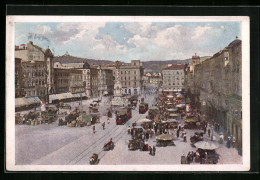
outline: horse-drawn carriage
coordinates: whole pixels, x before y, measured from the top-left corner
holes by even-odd
[[[39,118],[40,112],[32,112],[30,111],[29,113],[24,115],[23,117],[18,113],[15,117],[16,124],[23,124],[32,125],[36,125],[40,122],[38,120]]]
[[[195,132],[193,136],[190,137],[190,141],[192,145],[197,142],[199,141],[203,141],[203,132]]]
[[[89,159],[89,163],[92,165],[95,165],[99,163],[100,159],[98,159],[98,154],[94,153]]]
[[[104,145],[103,150],[106,151],[113,150],[115,145],[114,146],[114,142],[111,141],[113,140],[110,141]]]
[[[146,113],[146,112],[148,109],[148,103],[143,102],[139,104],[139,113],[142,114]]]
[[[143,149],[144,143],[145,145],[144,140],[140,139],[131,139],[133,140],[129,140],[128,146],[129,150],[133,150],[134,151],[138,149]]]
[[[41,112],[41,115],[43,122],[47,123],[51,123],[55,121],[56,119],[57,121],[57,110],[56,110],[52,107],[48,107],[47,106],[46,111]]]

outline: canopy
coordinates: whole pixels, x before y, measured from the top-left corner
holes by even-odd
[[[184,104],[180,104],[176,105],[176,107],[181,108],[187,106]]]
[[[103,94],[105,95],[108,95],[108,92],[106,91],[105,90]]]
[[[174,112],[178,110],[179,109],[173,108],[169,108],[171,109],[167,109],[167,111],[172,112]]]
[[[31,104],[41,103],[41,100],[37,97],[29,97],[31,98],[27,98],[27,101]]]
[[[149,109],[154,110],[158,110],[158,107],[154,106],[153,106]]]
[[[172,122],[177,123],[179,122],[175,119],[168,119],[167,122],[171,122],[170,123]]]
[[[21,98],[16,98],[15,101],[15,106],[18,107],[28,105],[31,103],[25,98],[23,97]]]
[[[191,119],[187,119],[184,121],[188,123],[191,122],[198,122],[198,120],[194,118],[189,118]]]
[[[79,98],[80,96],[78,93],[77,94],[73,94],[73,95],[75,98]]]
[[[218,148],[218,145],[211,141],[200,141],[194,144],[194,146],[196,146],[198,148],[206,150],[213,150]]]
[[[158,140],[162,140],[166,141],[169,140],[173,140],[174,139],[172,135],[166,134],[162,134],[160,135],[159,135],[155,138]]]
[[[170,95],[166,96],[169,98],[173,98],[175,96]]]
[[[49,94],[49,101],[51,102],[58,99],[58,98],[55,94],[51,94],[50,96]]]
[[[177,96],[177,98],[183,98],[184,96],[183,95],[179,93]]]
[[[141,119],[136,121],[138,123],[142,123],[140,124],[144,123],[148,123],[152,121],[148,119]]]
[[[57,98],[60,100],[64,99],[63,94],[56,94]]]
[[[174,104],[169,102],[167,104],[169,105]]]
[[[169,116],[174,117],[178,117],[180,115],[176,114],[169,114]]]

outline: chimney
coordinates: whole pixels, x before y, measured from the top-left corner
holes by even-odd
[[[171,67],[172,65],[173,64],[168,64],[167,67]]]

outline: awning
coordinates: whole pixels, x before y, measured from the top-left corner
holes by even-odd
[[[64,99],[63,94],[56,94],[57,98],[60,100]]]
[[[15,106],[17,107],[26,106],[24,105],[29,105],[30,103],[27,99],[23,97],[24,98],[16,98],[15,101]]]
[[[30,98],[26,98],[26,100],[30,103],[28,104],[32,104],[41,103],[40,99],[37,97],[28,97]]]
[[[77,93],[72,95],[75,97],[73,98],[79,98],[81,96]]]
[[[49,94],[49,101],[51,102],[58,99],[58,98],[55,94],[51,94],[50,96]]]

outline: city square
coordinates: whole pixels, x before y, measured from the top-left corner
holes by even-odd
[[[15,166],[29,165],[33,167],[50,166],[63,166],[80,165],[92,167],[122,165],[147,165],[148,171],[150,165],[188,165],[194,167],[218,165],[243,165],[245,161],[244,156],[244,130],[242,100],[242,48],[244,42],[241,33],[241,22],[236,21],[202,22],[129,22],[80,22],[76,23],[64,22],[25,23],[21,22],[15,23],[14,70],[14,117],[14,158]]]

